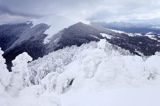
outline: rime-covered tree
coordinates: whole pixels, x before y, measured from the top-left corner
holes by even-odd
[[[17,59],[13,60],[13,64],[12,73],[10,80],[10,82],[7,88],[7,89],[11,95],[15,95],[18,94],[18,91],[25,87],[28,83],[28,77],[27,73],[29,72],[28,67],[28,62],[33,60],[32,59],[27,53],[23,53],[21,54],[17,57],[15,58]]]
[[[4,91],[5,87],[8,85],[10,79],[10,75],[9,70],[8,72],[5,62],[5,60],[2,56],[3,52],[0,48],[0,91]]]

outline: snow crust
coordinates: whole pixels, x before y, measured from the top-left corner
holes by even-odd
[[[67,47],[61,50],[56,51],[49,54],[30,63],[27,62],[33,60],[28,54],[24,53],[18,56],[13,62],[14,66],[13,68],[13,72],[9,73],[6,69],[5,62],[1,55],[0,57],[0,91],[0,106],[107,106],[105,105],[114,106],[159,106],[160,90],[159,92],[160,84],[160,57],[159,53],[149,57],[142,57],[133,55],[129,53],[129,52],[111,44],[106,42],[107,41],[103,39],[98,42],[92,42],[88,44],[84,44],[79,47],[75,46]],[[5,79],[8,74],[11,76],[8,83]],[[0,53],[3,54],[2,50]],[[6,84],[1,84],[2,82]]]

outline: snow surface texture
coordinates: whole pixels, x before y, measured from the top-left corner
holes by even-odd
[[[0,71],[0,76],[2,72],[4,75],[0,77],[0,91],[0,106],[108,106],[106,105],[113,106],[159,106],[160,104],[159,97],[160,99],[160,90],[159,92],[160,84],[160,54],[158,53],[155,55],[148,57],[143,57],[135,56],[131,54],[127,51],[120,48],[112,45],[108,43],[104,40],[100,40],[99,42],[92,42],[88,44],[84,44],[80,47],[74,46],[65,48],[51,53],[30,63],[27,62],[32,60],[28,54],[24,53],[18,56],[13,62],[14,65],[12,74],[10,72],[10,78],[9,82],[5,79],[8,73],[4,64],[4,59],[0,56],[0,66],[2,67]],[[0,52],[1,54],[4,52]]]

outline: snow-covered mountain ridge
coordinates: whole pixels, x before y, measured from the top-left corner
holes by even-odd
[[[90,42],[90,43],[81,45],[80,47],[76,46],[67,47],[51,53],[30,63],[27,62],[32,60],[30,56],[26,53],[19,55],[13,62],[13,72],[9,73],[6,69],[3,58],[1,56],[0,65],[3,66],[2,76],[0,76],[1,81],[0,86],[1,90],[0,97],[0,104],[3,106],[41,106],[47,105],[48,106],[86,106],[90,105],[95,106],[106,106],[109,102],[111,106],[115,106],[119,104],[125,106],[136,104],[138,106],[145,105],[146,106],[150,106],[150,104],[156,104],[155,106],[159,105],[158,97],[159,99],[159,90],[160,74],[159,63],[160,58],[159,53],[155,53],[157,54],[147,58],[134,55],[127,51],[111,44],[102,39],[98,42]],[[8,81],[4,80],[6,75],[10,77]],[[115,103],[116,98],[119,100]],[[143,100],[147,100],[144,104]],[[124,94],[127,92],[128,96]],[[125,97],[125,100],[121,97]],[[133,102],[134,100],[139,102]],[[150,95],[153,93],[155,95]],[[120,96],[116,96],[117,95],[122,95]],[[143,96],[139,95],[143,94]],[[134,94],[130,93],[133,92]]]
[[[31,23],[27,24],[8,25],[0,26],[0,41],[2,41],[1,46],[4,52],[0,51],[0,106],[106,106],[106,104],[110,104],[110,106],[152,106],[150,105],[159,106],[160,104],[158,98],[160,98],[159,94],[160,72],[160,56],[159,52],[160,48],[160,40],[159,35],[150,32],[144,35],[140,33],[128,33],[113,29],[107,29],[102,27],[83,24],[84,23],[78,23],[62,30],[58,33],[52,36],[47,44],[43,44],[46,37],[45,31],[50,27],[45,24],[40,24],[33,26]],[[12,73],[7,70],[5,62],[11,65],[11,60],[13,64]],[[7,43],[7,46],[3,43]]]
[[[4,56],[7,62],[8,68],[10,68],[12,64],[11,63],[12,60],[18,55],[24,52],[27,52],[34,60],[45,55],[49,53],[63,48],[69,46],[75,45],[79,46],[85,43],[88,43],[92,41],[98,41],[101,39],[105,39],[110,43],[114,45],[116,45],[124,49],[128,50],[132,53],[137,55],[141,55],[148,56],[153,55],[160,50],[160,39],[158,35],[149,33],[145,35],[135,33],[128,33],[111,29],[107,29],[105,28],[88,25],[82,23],[78,23],[71,26],[62,30],[56,34],[51,37],[49,42],[46,44],[44,44],[44,40],[46,37],[45,31],[48,30],[49,26],[45,24],[32,25],[32,23],[22,23],[24,24],[3,25],[1,25],[0,34],[0,40],[1,44],[0,46],[4,52],[3,56]],[[104,36],[104,35],[108,35],[109,36]],[[4,44],[6,45],[8,46],[4,46]],[[35,52],[38,51],[40,52]]]

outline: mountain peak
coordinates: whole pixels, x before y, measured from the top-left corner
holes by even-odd
[[[81,27],[88,26],[88,25],[81,22],[77,22],[79,23],[74,24],[71,26],[69,27]]]

